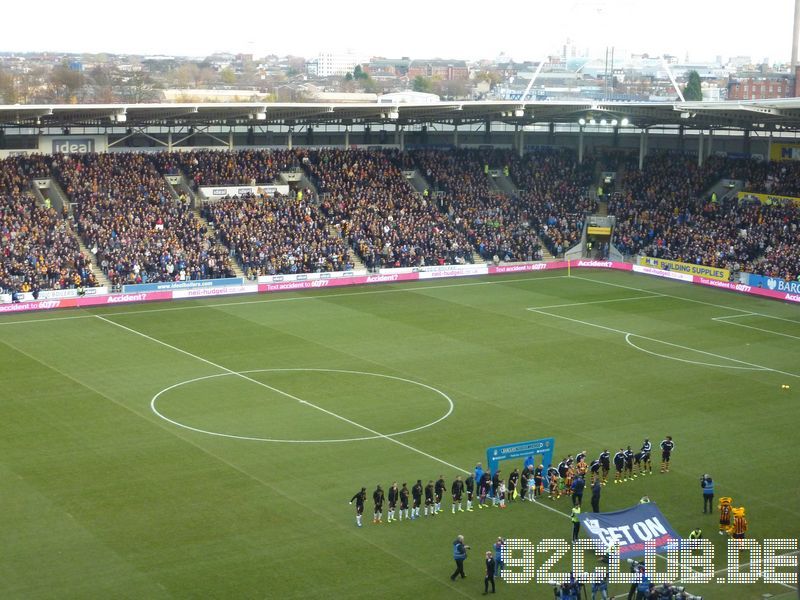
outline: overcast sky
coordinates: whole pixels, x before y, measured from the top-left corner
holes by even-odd
[[[668,53],[698,61],[746,54],[758,62],[767,56],[772,63],[790,59],[794,1],[790,0],[766,0],[758,3],[742,0],[530,0],[502,2],[419,0],[262,1],[178,2],[167,0],[136,0],[131,2],[40,0],[34,3],[13,0],[2,4],[3,34],[0,38],[0,51],[97,52],[202,56],[217,52],[314,56],[321,50],[339,51],[350,49],[372,56],[424,58],[495,58],[502,52],[516,60],[536,59],[560,51],[568,37],[579,51],[587,47],[595,57],[603,54],[605,46],[615,46],[621,55],[628,52]]]

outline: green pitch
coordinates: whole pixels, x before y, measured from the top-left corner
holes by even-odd
[[[439,598],[479,596],[483,592],[482,555],[496,538],[568,538],[572,528],[566,517],[528,503],[452,516],[446,499],[444,514],[412,522],[372,525],[370,500],[361,530],[348,500],[358,490],[444,477],[449,485],[461,468],[471,470],[489,445],[554,436],[556,457],[586,449],[590,455],[672,435],[676,444],[671,472],[603,488],[602,510],[625,508],[647,493],[682,535],[699,526],[717,545],[716,569],[727,566],[714,515],[703,515],[699,476],[706,471],[715,478],[717,497],[728,494],[747,509],[751,538],[788,538],[800,535],[799,482],[794,470],[798,441],[800,365],[800,311],[794,306],[629,274],[582,271],[568,278],[564,272],[321,290],[308,293],[216,299],[0,318],[0,482],[1,585],[3,598]],[[742,599],[797,596],[785,586],[689,586],[707,598]],[[472,547],[464,580],[451,583],[451,542],[460,533]],[[547,584],[513,585],[499,582],[498,595],[508,598],[552,598]],[[566,514],[568,499],[546,504]],[[611,595],[627,592],[627,586],[611,585]]]

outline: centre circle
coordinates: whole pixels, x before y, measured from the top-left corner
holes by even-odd
[[[151,410],[160,418],[176,426],[199,433],[220,437],[251,441],[282,443],[328,443],[351,442],[390,438],[422,430],[433,426],[450,416],[454,409],[454,403],[446,393],[432,386],[413,380],[391,375],[351,370],[314,368],[275,368],[273,369],[258,369],[236,372],[228,372],[194,378],[174,384],[158,392],[151,400]],[[309,409],[316,409],[368,431],[371,435],[347,438],[319,439],[286,439],[238,435],[199,428],[183,423],[164,414],[158,407],[159,399],[172,390],[195,383],[223,377],[237,377],[272,390],[309,406]],[[299,398],[257,380],[249,378],[250,373],[274,373],[281,372],[285,373],[298,372],[335,373],[380,378],[402,382],[417,386],[433,392],[443,398],[447,403],[447,411],[435,420],[417,427],[390,433],[381,433],[349,419],[344,415],[339,415],[316,405],[311,401]]]

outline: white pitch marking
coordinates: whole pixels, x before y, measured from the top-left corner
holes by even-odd
[[[115,322],[97,314],[96,318],[178,352],[205,363],[218,369],[251,382],[296,401],[302,400],[291,394],[241,374],[209,360],[167,343],[151,336]],[[463,470],[445,461],[407,444],[354,421],[310,402],[305,404],[315,409],[366,431],[376,436],[408,449],[457,470]]]
[[[156,404],[162,394],[184,385],[215,378],[229,376],[229,372],[195,378],[174,384],[158,392],[151,400],[151,410],[159,417],[177,426],[197,432],[215,436],[241,440],[282,443],[330,443],[363,441],[375,439],[380,439],[380,436],[373,436],[344,439],[300,440],[264,438],[221,433],[193,427],[167,417],[157,409]],[[446,413],[434,421],[418,427],[392,433],[385,434],[387,438],[415,432],[435,425],[449,417],[454,409],[454,404],[451,398],[440,390],[429,385],[413,380],[391,375],[350,370],[318,368],[275,368],[273,369],[257,369],[237,372],[241,375],[266,372],[321,372],[340,373],[372,376],[401,381],[429,389],[443,397],[448,403],[448,409]],[[300,404],[310,404],[305,400],[299,399]]]
[[[763,371],[767,369],[762,368],[748,367],[744,366],[722,365],[714,363],[709,363],[680,358],[668,355],[660,354],[643,348],[637,345],[630,340],[631,337],[641,337],[637,335],[628,333],[625,337],[626,342],[632,347],[638,350],[651,355],[662,358],[702,366],[742,370]]]
[[[716,322],[759,331],[793,339],[800,340],[800,337],[793,335],[748,325],[735,322],[731,322],[726,319],[729,317],[716,317],[711,319]],[[750,315],[737,315],[734,317],[741,316],[752,316]]]
[[[606,303],[610,303],[628,301],[664,297],[664,294],[650,294],[652,295],[602,300],[591,301],[575,303],[553,305],[537,307],[532,307],[528,310],[536,310],[556,308],[567,307],[581,306]]]
[[[768,318],[773,318],[781,320],[786,320],[792,322],[800,323],[800,321],[793,321],[789,319],[784,319],[780,317],[774,317],[770,315],[751,311],[749,310],[732,307],[684,297],[670,294],[662,294],[663,296],[684,301],[735,311],[749,315],[756,315]],[[603,285],[622,288],[634,291],[656,293],[649,290],[625,285],[602,281],[577,275],[573,275],[571,278]]]
[[[558,276],[548,276],[507,279],[500,281],[488,281],[408,287],[332,294],[309,295],[281,298],[271,298],[260,300],[207,304],[194,304],[185,306],[145,309],[111,313],[80,315],[61,317],[34,319],[0,322],[0,326],[57,321],[119,316],[199,309],[204,308],[215,308],[257,304],[321,299],[376,294],[382,294],[402,292],[415,292],[432,289],[500,284],[511,282],[547,280],[569,278],[565,275]],[[293,290],[287,290],[279,293],[291,292]],[[202,300],[201,297],[194,300]]]
[[[576,323],[624,335],[630,335],[674,347],[741,364],[761,370],[774,372],[796,378],[800,378],[800,374],[791,373],[768,367],[744,361],[730,357],[701,350],[662,340],[614,328],[564,316],[529,308],[526,310],[547,316],[565,320]]]
[[[726,319],[741,318],[751,316],[759,316],[755,314],[757,313],[742,313],[744,314],[730,315],[723,316],[717,317],[713,317],[712,320],[721,320]]]

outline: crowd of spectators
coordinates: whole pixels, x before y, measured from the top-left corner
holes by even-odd
[[[78,231],[114,285],[226,277],[234,275],[227,252],[211,242],[203,225],[187,203],[173,199],[164,180],[146,154],[137,153],[108,153],[104,154],[56,155],[54,162],[54,171],[71,200],[77,204],[75,212]]]
[[[348,236],[368,268],[393,267],[464,263],[472,261],[472,248],[466,236],[447,215],[440,212],[432,200],[416,192],[402,174],[402,158],[397,151],[327,150],[303,152],[302,165],[322,196],[320,207],[323,213],[343,235]]]
[[[205,217],[214,224],[222,242],[229,247],[242,266],[246,276],[252,279],[262,275],[291,274],[315,272],[348,270],[353,268],[347,246],[341,236],[330,231],[327,220],[317,207],[309,201],[308,195],[291,197],[275,195],[247,196],[210,202],[204,208]]]
[[[769,181],[780,182],[782,191],[790,191],[796,167],[778,164],[772,166],[754,161],[713,157],[702,167],[696,166],[696,160],[673,155],[660,155],[646,161],[642,172],[629,172],[623,180],[624,193],[609,202],[609,212],[617,217],[615,244],[622,253],[628,255],[642,254],[662,258],[792,279],[800,275],[800,251],[798,227],[800,208],[795,204],[762,204],[758,202],[740,202],[737,198],[713,199],[706,193],[712,184],[722,177],[743,179],[752,190],[768,191],[763,185]]]
[[[579,241],[586,214],[597,209],[588,191],[593,181],[595,160],[589,156],[580,166],[570,150],[540,149],[520,157],[508,150],[469,149],[396,151],[382,150],[200,151],[151,154],[127,153],[10,157],[0,162],[0,235],[3,241],[0,269],[0,287],[21,291],[97,285],[88,259],[81,254],[69,220],[46,206],[38,206],[30,190],[31,179],[55,175],[75,207],[75,228],[114,284],[225,277],[233,275],[232,255],[240,262],[248,276],[351,269],[353,248],[370,268],[470,263],[474,249],[486,260],[539,260],[541,240],[557,256]],[[790,161],[772,163],[712,156],[700,167],[694,157],[663,153],[649,156],[640,172],[626,155],[598,158],[609,168],[622,165],[621,192],[610,197],[608,212],[617,218],[614,243],[625,255],[641,254],[792,279],[800,276],[800,205],[710,198],[709,187],[723,177],[743,180],[748,191],[800,197],[800,166]],[[162,174],[186,171],[195,184],[245,184],[270,182],[281,171],[301,166],[322,195],[318,202],[306,191],[303,196],[246,196],[209,204],[206,214],[216,227],[210,233],[185,200],[174,198]],[[488,171],[496,169],[508,175],[519,190],[518,194],[505,193],[492,183]],[[401,172],[416,167],[432,188],[424,193],[416,192]],[[213,233],[228,249],[214,242]]]
[[[588,192],[592,183],[594,162],[588,159],[579,165],[573,152],[566,150],[543,149],[525,155],[522,159],[514,158],[509,164],[510,176],[520,190],[519,199],[527,210],[534,228],[551,253],[557,257],[580,241],[586,216],[596,211],[596,201]]]
[[[768,162],[752,159],[740,159],[731,162],[728,176],[732,179],[743,180],[745,191],[793,197],[800,197],[800,161],[790,161]]]
[[[485,261],[495,258],[505,261],[541,260],[541,247],[536,233],[531,227],[526,206],[491,186],[487,171],[499,164],[508,164],[507,153],[500,153],[496,151],[456,149],[448,152],[433,150],[419,150],[411,152],[414,163],[432,187],[437,206],[449,215],[451,221],[463,230],[471,244]]]
[[[221,185],[247,185],[268,184],[276,180],[280,172],[292,170],[298,167],[296,152],[289,150],[263,150],[249,149],[236,151],[222,150],[199,150],[184,152],[163,152],[154,156],[154,160],[161,172],[167,174],[185,173],[195,190],[200,186]]]
[[[96,282],[90,263],[80,252],[77,241],[67,223],[55,209],[39,204],[30,189],[33,178],[49,178],[49,162],[42,154],[22,157],[10,157],[0,161],[0,239],[2,246],[0,253],[0,288],[7,293],[30,292],[37,298],[40,290],[63,289],[94,286]]]

